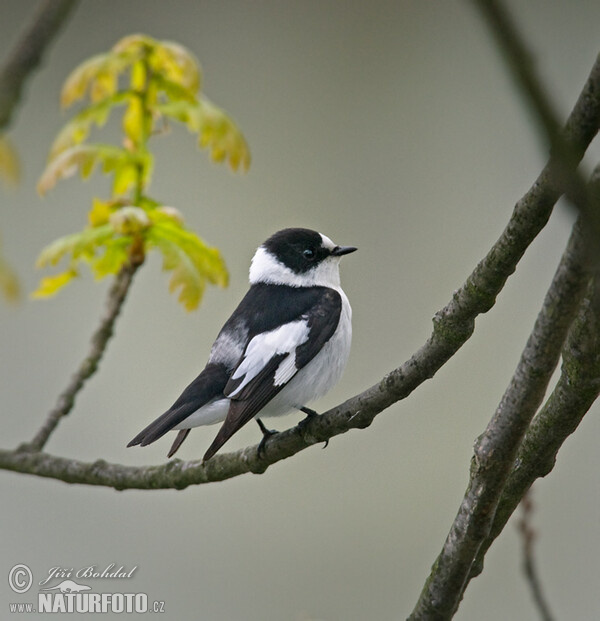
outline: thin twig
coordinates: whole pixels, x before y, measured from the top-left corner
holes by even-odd
[[[77,4],[77,0],[43,0],[37,8],[30,23],[26,27],[7,59],[0,69],[0,131],[8,126],[15,108],[19,101],[26,81],[30,74],[38,67],[46,50]]]
[[[570,325],[576,313],[590,277],[588,254],[579,229],[576,224],[541,309],[512,379],[484,433],[479,437],[475,445],[469,484],[441,552],[424,587],[410,619],[450,619],[457,610],[479,549],[489,533],[501,494],[514,462],[517,451],[530,422],[542,401],[546,389],[557,363]]]
[[[550,611],[549,606],[543,593],[536,565],[533,547],[534,541],[536,537],[536,532],[532,525],[532,520],[534,505],[531,496],[531,489],[525,495],[521,501],[522,513],[522,518],[517,522],[517,527],[522,539],[523,559],[523,568],[526,578],[531,590],[534,601],[539,611],[542,621],[553,621],[553,617]]]
[[[35,451],[41,451],[62,418],[70,412],[74,404],[76,396],[83,386],[86,380],[95,372],[113,333],[114,324],[119,314],[128,292],[134,275],[141,263],[137,261],[131,261],[126,264],[116,276],[108,294],[105,312],[97,329],[92,336],[89,352],[71,379],[67,387],[60,395],[55,406],[49,413],[44,423],[30,442],[21,446],[18,450]]]
[[[522,94],[532,110],[534,119],[538,125],[542,139],[547,143],[550,150],[553,175],[564,189],[566,196],[583,218],[585,224],[591,228],[596,238],[600,241],[600,211],[595,200],[589,193],[589,187],[583,175],[576,169],[579,162],[578,146],[566,139],[563,133],[559,116],[542,82],[536,73],[532,56],[509,13],[502,4],[501,0],[474,0],[506,60],[509,69]]]

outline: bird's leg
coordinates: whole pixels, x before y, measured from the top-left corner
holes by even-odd
[[[262,421],[258,418],[255,418],[256,421],[263,435],[263,437],[258,447],[258,456],[259,458],[263,456],[265,452],[267,442],[270,437],[277,434],[279,432],[275,430],[270,430],[266,428]]]
[[[298,426],[301,428],[305,426],[311,420],[316,416],[320,415],[314,410],[305,406],[303,406],[298,409],[307,415],[303,420],[298,423]],[[329,443],[329,439],[327,439],[324,444],[323,449],[327,447]]]

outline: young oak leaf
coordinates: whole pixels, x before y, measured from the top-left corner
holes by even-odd
[[[142,47],[121,47],[117,49],[118,43],[110,52],[96,55],[82,63],[72,71],[65,81],[61,93],[61,107],[66,108],[84,97],[89,92],[90,99],[94,103],[111,96],[117,91],[119,76],[143,55],[144,51]]]
[[[38,268],[55,265],[66,255],[70,254],[73,262],[82,259],[90,259],[94,256],[96,249],[114,234],[114,230],[111,224],[104,224],[106,225],[91,228],[87,228],[80,232],[61,237],[50,244],[43,249],[38,257],[36,264]]]
[[[6,136],[0,134],[0,178],[9,186],[14,186],[18,184],[20,177],[20,167],[18,155],[11,142]]]
[[[8,301],[13,302],[19,299],[20,295],[20,288],[18,279],[14,271],[4,257],[0,251],[0,290]]]
[[[90,266],[94,275],[97,280],[101,279],[108,275],[113,275],[119,272],[129,259],[129,255],[128,250],[132,241],[130,236],[115,236],[106,241],[102,248],[104,253],[96,257],[90,262]]]
[[[183,88],[189,95],[194,96],[200,90],[201,84],[201,72],[200,65],[198,61],[188,49],[176,43],[168,41],[158,41],[154,47],[150,56],[150,65],[155,73],[160,75]]]
[[[221,256],[216,249],[208,247],[193,233],[183,228],[169,217],[157,218],[152,214],[155,223],[146,233],[146,239],[148,246],[157,248],[163,254],[163,270],[172,272],[169,287],[171,292],[179,289],[179,300],[188,311],[195,309],[201,301],[207,282],[226,286],[228,279],[228,274]]]
[[[117,172],[123,167],[140,165],[146,163],[135,154],[123,148],[102,144],[79,144],[66,149],[50,160],[37,185],[38,192],[42,195],[54,187],[58,180],[73,176],[79,168],[82,179],[89,177],[99,163],[104,173]]]
[[[101,127],[106,123],[112,109],[127,102],[132,95],[129,91],[116,93],[99,101],[85,108],[76,115],[61,129],[54,141],[50,149],[49,160],[53,159],[62,152],[71,147],[81,143],[87,138],[93,125]]]
[[[78,273],[73,267],[59,274],[42,278],[39,287],[30,296],[34,298],[43,298],[52,296],[69,283],[74,277],[78,276]]]
[[[227,114],[203,96],[200,100],[192,101],[179,100],[158,105],[157,109],[161,114],[185,124],[191,132],[198,134],[200,148],[209,148],[213,161],[222,162],[227,159],[232,170],[236,171],[241,167],[244,171],[249,168],[251,156],[248,145],[243,135],[237,126]]]

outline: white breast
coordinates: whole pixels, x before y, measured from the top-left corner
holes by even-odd
[[[323,396],[339,381],[347,363],[350,351],[352,332],[351,320],[352,312],[349,302],[345,294],[340,288],[336,288],[342,299],[342,306],[339,323],[334,334],[317,355],[304,367],[298,372],[272,401],[268,403],[257,416],[262,417],[279,416],[287,413],[292,409],[304,406],[310,402]]]

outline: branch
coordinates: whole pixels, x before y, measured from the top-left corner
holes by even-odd
[[[484,433],[479,437],[475,445],[468,487],[442,550],[435,563],[410,619],[450,619],[456,612],[468,580],[472,565],[482,543],[489,534],[499,500],[524,435],[544,396],[545,391],[555,368],[569,327],[573,320],[589,279],[589,265],[587,247],[583,242],[579,226],[576,224],[513,377]]]
[[[107,346],[108,342],[113,334],[114,324],[123,304],[135,273],[142,262],[135,260],[130,260],[116,276],[108,294],[106,309],[99,326],[92,336],[90,348],[88,354],[72,377],[67,387],[60,395],[55,406],[49,413],[45,421],[30,443],[23,444],[18,450],[25,451],[41,451],[61,419],[69,413],[73,407],[76,395],[82,388],[86,380],[95,372]]]
[[[536,566],[533,550],[533,545],[536,535],[535,529],[531,525],[530,521],[532,517],[534,507],[530,491],[528,491],[521,501],[522,511],[522,517],[518,524],[518,529],[521,536],[523,548],[523,568],[532,593],[533,598],[543,621],[552,621],[553,619],[549,606],[543,594]]]
[[[31,21],[26,28],[4,64],[0,69],[0,131],[9,125],[13,111],[20,99],[25,82],[28,77],[39,65],[47,48],[77,4],[77,0],[44,0],[38,7]]]
[[[505,487],[489,534],[481,547],[470,577],[478,576],[483,569],[483,557],[493,542],[500,534],[521,500],[536,479],[547,475],[554,467],[558,451],[567,438],[574,432],[589,409],[600,393],[600,275],[596,274],[576,319],[571,327],[562,355],[563,360],[561,375],[551,395],[533,421],[525,436]]]

